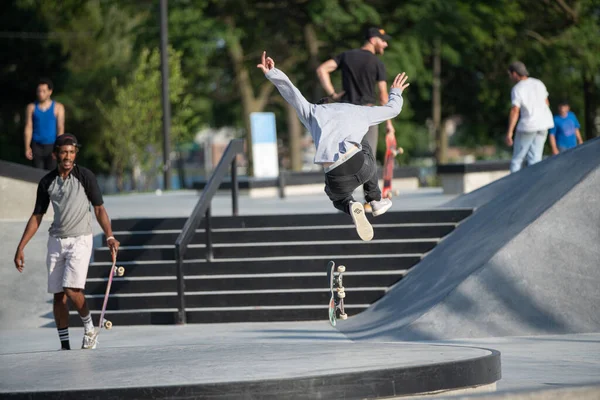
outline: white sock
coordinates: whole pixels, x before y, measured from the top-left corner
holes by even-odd
[[[84,325],[84,329],[85,333],[89,332],[94,330],[94,327],[91,315],[91,313],[86,316],[81,318]]]

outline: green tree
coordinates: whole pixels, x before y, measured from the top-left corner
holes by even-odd
[[[583,133],[589,138],[600,135],[599,127],[595,121],[600,112],[600,43],[597,39],[600,35],[600,3],[593,0],[564,1],[560,0],[548,0],[540,4],[522,1],[522,6],[528,14],[535,17],[528,20],[522,31],[528,39],[523,56],[526,61],[536,66],[535,71],[543,78],[549,89],[552,106],[562,99],[566,99],[581,118],[583,123]]]
[[[122,82],[135,64],[136,56],[135,45],[135,33],[148,16],[143,12],[127,12],[118,5],[94,0],[81,1],[69,0],[62,2],[43,2],[41,11],[45,15],[57,37],[56,41],[61,44],[62,54],[69,59],[66,65],[69,71],[69,78],[57,93],[57,98],[65,104],[66,112],[66,131],[76,134],[83,144],[81,156],[91,166],[99,170],[108,171],[107,156],[103,132],[107,132],[105,121],[98,117],[97,101],[107,105],[115,99],[114,87],[107,83],[114,79]]]
[[[163,167],[161,153],[163,137],[162,130],[160,51],[144,49],[139,56],[138,64],[129,81],[123,85],[118,85],[117,81],[113,79],[113,87],[116,94],[115,103],[106,105],[98,101],[98,107],[101,109],[107,123],[104,133],[107,148],[112,164],[112,172],[118,176],[118,187],[122,191],[124,174],[139,169],[150,179],[154,179]],[[169,48],[170,91],[169,97],[172,107],[171,141],[174,146],[191,139],[190,131],[187,127],[189,120],[194,118],[191,106],[192,95],[185,93],[186,81],[181,70],[181,53]]]
[[[0,66],[0,121],[0,159],[31,164],[24,156],[24,143],[23,139],[24,117],[26,105],[35,100],[36,85],[40,77],[50,77],[57,87],[61,87],[68,78],[68,71],[66,66],[67,58],[61,54],[59,45],[51,40],[49,32],[50,28],[45,20],[38,10],[36,4],[20,1],[5,1],[0,3],[0,24],[2,28],[0,34],[0,52],[2,56],[2,62]]]

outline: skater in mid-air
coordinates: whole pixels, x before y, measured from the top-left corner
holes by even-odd
[[[377,169],[373,151],[365,138],[370,126],[375,125],[395,117],[400,113],[403,104],[402,91],[409,86],[405,73],[397,75],[391,87],[388,103],[382,106],[365,106],[342,103],[331,103],[327,97],[316,104],[309,103],[283,72],[275,68],[275,62],[263,52],[261,62],[257,66],[276,87],[287,102],[294,107],[302,124],[310,131],[316,147],[315,163],[323,166],[325,174],[325,191],[335,207],[352,217],[359,237],[367,242],[373,238],[373,229],[366,216],[362,203],[354,200],[353,193],[356,188],[364,185],[365,200],[370,203],[374,217],[386,212],[392,205],[391,200],[382,197],[378,184]]]

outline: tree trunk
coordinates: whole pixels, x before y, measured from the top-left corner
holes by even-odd
[[[289,145],[291,168],[294,171],[302,171],[302,151],[301,146],[302,126],[294,108],[286,102],[287,123],[289,139]]]
[[[228,16],[224,19],[228,28],[226,36],[227,49],[233,65],[237,83],[241,97],[244,116],[244,122],[246,134],[246,150],[248,162],[248,176],[253,176],[252,143],[252,136],[250,118],[250,114],[254,112],[259,112],[263,110],[274,87],[268,80],[264,79],[264,83],[260,87],[258,96],[256,96],[253,88],[248,69],[244,64],[244,53],[240,39],[235,32],[235,22],[232,16]],[[291,57],[287,62],[291,63],[294,61]],[[280,64],[285,68],[286,62]]]
[[[124,190],[124,182],[123,173],[120,171],[119,170],[116,174],[116,186],[117,192],[122,193]]]
[[[311,24],[306,24],[304,30],[304,37],[309,56],[308,65],[309,70],[307,75],[314,77],[311,79],[312,85],[311,94],[312,98],[311,102],[315,102],[322,97],[323,92],[318,79],[316,77],[316,70],[320,64],[319,61],[318,55],[320,44],[313,25]]]
[[[447,151],[448,141],[442,124],[441,113],[442,115],[441,96],[441,41],[439,38],[434,40],[433,51],[433,71],[432,94],[432,111],[433,127],[435,134],[436,147],[435,152],[435,156],[437,164],[443,164],[447,162]]]
[[[176,162],[177,164],[178,176],[180,185],[179,188],[182,189],[187,189],[186,184],[185,167],[185,163],[184,163],[182,151],[179,148],[177,151],[177,158]]]
[[[246,134],[246,143],[248,166],[247,176],[253,176],[252,141],[252,137],[250,119],[250,113],[257,111],[253,90],[248,71],[243,65],[244,55],[243,50],[239,39],[234,32],[234,27],[232,19],[228,17],[227,21],[230,28],[227,35],[227,49],[233,65],[237,83],[239,88],[239,92],[241,97],[244,116],[244,123]]]
[[[585,129],[583,133],[584,138],[591,139],[600,135],[595,122],[597,113],[596,90],[594,81],[584,75],[583,81],[584,101],[584,119]]]

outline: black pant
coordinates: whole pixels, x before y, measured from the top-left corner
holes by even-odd
[[[50,170],[57,168],[57,163],[52,154],[54,146],[53,144],[40,144],[32,142],[31,146],[33,155],[33,164],[35,168]]]
[[[367,140],[364,137],[361,143],[363,149],[348,160],[334,169],[325,173],[325,192],[333,203],[335,208],[344,212],[350,215],[349,204],[355,200],[352,195],[356,188],[363,185],[366,202],[381,200],[381,193],[378,184],[377,168],[373,152]],[[351,167],[356,166],[355,160],[362,160],[362,165],[355,169]]]

